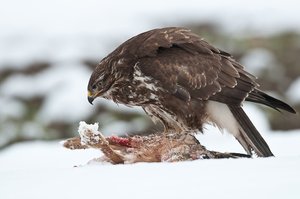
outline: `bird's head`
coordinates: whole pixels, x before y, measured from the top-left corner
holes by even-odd
[[[110,74],[111,73],[108,73],[104,70],[100,70],[102,69],[98,66],[94,71],[91,76],[88,85],[88,100],[90,104],[93,104],[94,99],[105,94],[109,89],[113,83],[113,79]]]

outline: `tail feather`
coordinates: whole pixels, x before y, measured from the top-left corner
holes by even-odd
[[[228,106],[237,121],[240,126],[239,130],[240,134],[236,137],[248,154],[251,154],[252,150],[259,156],[261,157],[265,157],[274,156],[265,140],[263,138],[252,123],[246,114],[241,107],[233,106]]]
[[[278,111],[283,110],[287,111],[291,113],[296,113],[296,111],[290,106],[284,102],[273,97],[257,89],[256,89],[252,91],[246,99],[248,101],[263,104],[272,108]]]

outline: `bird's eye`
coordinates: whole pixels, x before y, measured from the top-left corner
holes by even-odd
[[[96,90],[97,87],[95,83],[92,87],[92,90]]]

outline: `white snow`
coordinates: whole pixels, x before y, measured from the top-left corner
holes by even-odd
[[[87,122],[81,121],[80,121],[79,125],[78,132],[80,136],[82,146],[88,143],[92,143],[93,142],[90,138],[89,134],[91,133],[95,135],[100,135],[98,136],[94,136],[93,139],[96,139],[97,143],[99,141],[102,135],[101,134],[98,130],[99,126],[99,124],[98,123],[90,124],[85,123]]]
[[[27,99],[37,96],[46,95],[50,92],[54,91],[65,86],[68,86],[68,82],[72,82],[72,84],[78,83],[73,86],[79,90],[78,87],[81,83],[85,84],[79,88],[84,86],[84,90],[86,93],[87,82],[85,80],[89,78],[91,71],[89,70],[83,65],[76,63],[67,63],[69,64],[59,63],[61,64],[56,64],[49,68],[35,75],[14,75],[9,78],[3,82],[0,92],[0,94],[7,96],[14,97],[19,97]]]
[[[247,71],[257,76],[259,76],[264,69],[269,68],[275,65],[276,61],[276,59],[274,55],[269,51],[266,49],[261,48],[257,48],[255,49],[250,50],[252,51],[247,52],[247,54],[242,57],[241,62],[244,66],[247,66]]]
[[[199,160],[190,162],[172,163],[141,163],[130,165],[104,165],[98,164],[85,165],[90,159],[100,156],[100,152],[95,150],[81,150],[73,151],[65,149],[58,142],[30,142],[17,144],[0,153],[0,187],[1,199],[8,199],[23,198],[38,199],[43,198],[48,199],[70,198],[74,199],[91,198],[174,198],[242,198],[246,199],[261,198],[284,198],[295,199],[300,197],[299,185],[300,181],[300,131],[272,135],[263,133],[273,151],[276,156],[275,158],[269,158],[214,160]],[[220,134],[211,137],[208,133],[203,138],[208,135],[206,141],[212,142],[215,146],[220,145],[227,151],[233,151],[232,140]],[[75,168],[75,165],[84,165]]]
[[[93,132],[93,134],[98,134],[98,132],[99,124],[97,123],[92,124],[88,124],[84,121],[80,121],[78,129],[78,133],[81,134],[82,134],[87,130],[89,130]]]
[[[283,1],[275,0],[271,3],[267,1],[254,0],[247,2],[236,0],[220,1],[200,1],[196,0],[176,1],[167,0],[163,1],[157,0],[147,1],[132,0],[124,2],[115,0],[106,1],[86,0],[88,1],[50,0],[41,1],[37,0],[2,0],[0,8],[0,69],[11,67],[21,68],[35,61],[48,60],[52,61],[71,60],[78,60],[82,58],[91,58],[97,60],[109,52],[121,42],[136,34],[153,28],[165,26],[180,26],[187,22],[192,23],[213,22],[221,26],[223,30],[237,37],[241,35],[258,34],[270,34],[285,30],[300,30],[299,13],[299,0],[289,0]]]
[[[25,111],[25,107],[24,106],[19,100],[14,99],[10,99],[1,96],[0,101],[0,122],[2,122],[6,119],[4,118],[13,118],[15,119],[20,118],[24,115]]]
[[[220,0],[212,1],[206,1],[188,0],[184,2],[167,0],[163,1],[155,0],[147,2],[143,1],[133,0],[122,2],[116,0],[108,1],[97,1],[93,0],[81,1],[57,0],[48,1],[30,0],[25,1],[19,0],[3,0],[0,11],[1,15],[0,26],[5,28],[2,34],[6,34],[11,31],[22,30],[26,33],[30,31],[52,34],[68,34],[72,32],[74,34],[88,34],[110,32],[117,35],[118,30],[129,29],[133,26],[140,30],[156,24],[159,19],[163,23],[171,23],[189,21],[212,21],[224,24],[228,24],[227,29],[231,30],[252,29],[263,31],[261,28],[266,29],[271,32],[283,28],[287,29],[289,28],[299,30],[297,16],[299,16],[298,8],[299,2],[295,0],[288,0],[284,2],[277,0],[271,1],[273,2],[254,0],[250,2],[243,2],[236,0],[229,0],[225,2]],[[137,21],[141,27],[136,27]]]
[[[3,95],[7,97],[16,97],[28,99],[40,96],[47,96],[43,105],[37,117],[38,119],[47,123],[53,121],[77,121],[92,114],[94,109],[87,102],[86,96],[87,88],[87,81],[91,72],[83,65],[75,63],[64,64],[57,64],[50,68],[36,75],[15,75],[5,80],[0,88],[0,95]],[[7,112],[9,108],[4,106],[4,108]]]
[[[298,78],[291,84],[286,93],[287,96],[289,100],[293,103],[299,103],[300,101],[300,77]]]

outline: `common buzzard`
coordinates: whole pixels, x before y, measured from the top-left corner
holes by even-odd
[[[144,110],[153,120],[162,122],[165,128],[165,132],[174,132],[178,133],[202,131],[203,123],[211,123],[222,129],[228,130],[239,142],[249,155],[253,152],[262,157],[274,156],[267,144],[243,110],[241,105],[245,100],[266,105],[277,110],[281,109],[292,113],[296,111],[285,103],[270,96],[258,89],[259,85],[255,81],[256,77],[245,71],[243,66],[233,59],[230,54],[214,47],[186,28],[169,27],[151,30],[140,34],[130,39],[122,44],[99,63],[91,76],[88,86],[88,99],[90,103],[98,96],[129,106],[141,106]]]

